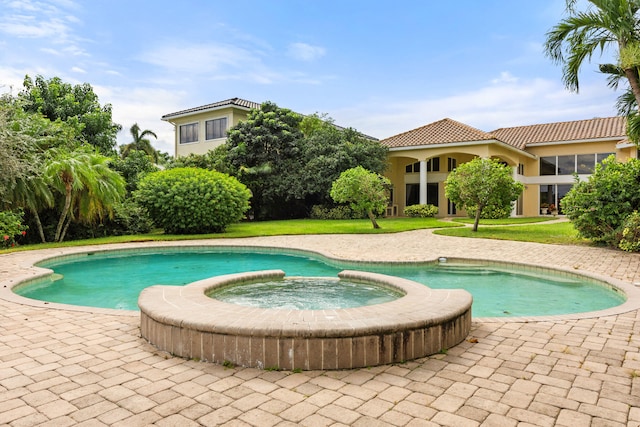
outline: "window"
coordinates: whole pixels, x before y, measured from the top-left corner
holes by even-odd
[[[540,157],[540,175],[556,175],[556,156],[551,156],[549,157]]]
[[[192,123],[194,124],[182,125],[180,127],[180,144],[195,142],[199,141],[198,140],[198,123]]]
[[[611,155],[613,155],[616,153],[598,153],[596,159],[597,163],[602,163],[602,161]]]
[[[520,175],[524,175],[524,164],[519,163],[517,169],[517,173]]]
[[[457,163],[456,159],[452,158],[448,158],[448,171],[450,172],[456,169],[457,165]]]
[[[428,183],[427,186],[427,204],[432,204],[430,205],[438,206],[439,204],[439,187],[438,183]]]
[[[409,206],[417,204],[419,204],[419,184],[406,184],[406,193],[405,206]]]
[[[558,156],[557,159],[558,171],[558,175],[572,175],[575,171],[575,155],[566,155],[562,156]]]
[[[427,171],[430,172],[439,172],[440,170],[440,164],[439,160],[441,160],[437,157],[430,159],[427,163]]]
[[[577,174],[589,174],[593,173],[595,165],[596,155],[592,154],[581,154],[577,156]]]
[[[227,122],[227,118],[226,117],[222,118],[206,121],[205,125],[206,129],[206,137],[205,135],[206,140],[217,139],[226,137]]]

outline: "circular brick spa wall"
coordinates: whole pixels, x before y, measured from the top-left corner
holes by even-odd
[[[400,290],[405,296],[387,303],[346,309],[319,310],[266,309],[235,305],[211,298],[206,295],[215,288],[284,278],[285,272],[277,270],[217,276],[180,287],[172,286],[154,286],[144,289],[138,301],[141,312],[141,335],[159,349],[181,357],[206,361],[267,369],[303,370],[356,368],[407,361],[443,351],[463,341],[470,331],[472,298],[465,290],[436,290],[410,280],[379,274],[356,271],[343,271],[338,275],[342,279],[391,287]]]

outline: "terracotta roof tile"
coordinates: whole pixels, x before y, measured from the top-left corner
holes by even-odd
[[[565,122],[550,123],[498,129],[491,132],[498,139],[517,148],[523,149],[527,146],[542,143],[611,138],[626,138],[626,117],[609,117],[607,118],[594,118],[594,119]]]
[[[390,148],[443,144],[457,142],[486,141],[496,139],[492,135],[451,119],[447,118],[385,139],[380,142]]]
[[[165,120],[174,117],[192,113],[220,108],[233,105],[249,109],[260,109],[261,104],[239,98],[232,98],[229,99],[213,103],[176,112],[167,114],[162,116],[162,120]]]

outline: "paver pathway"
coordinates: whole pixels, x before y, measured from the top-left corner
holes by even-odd
[[[402,364],[365,369],[329,372],[313,371],[298,373],[227,367],[176,358],[160,352],[140,338],[137,315],[55,309],[26,305],[0,298],[0,425],[173,426],[337,426],[342,425],[365,426],[640,426],[640,310],[594,318],[521,322],[475,321],[469,339],[448,352]],[[394,260],[426,260],[441,256],[504,260],[586,271],[640,284],[640,256],[606,249],[443,237],[422,230],[391,235],[353,236],[291,236],[211,241],[206,244],[275,246],[315,250],[345,259]],[[26,274],[31,261],[45,254],[69,253],[79,249],[60,249],[0,255],[0,287]],[[113,248],[132,245],[109,245]]]

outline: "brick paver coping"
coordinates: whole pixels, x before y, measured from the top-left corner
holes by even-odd
[[[144,289],[139,298],[142,336],[160,349],[185,358],[251,367],[294,370],[339,369],[374,366],[411,360],[440,352],[458,344],[466,338],[471,328],[472,295],[463,290],[431,289],[422,284],[401,278],[360,271],[342,271],[338,276],[342,279],[385,286],[400,290],[405,296],[386,303],[345,309],[323,310],[268,309],[230,304],[207,296],[213,289],[240,284],[282,279],[286,275],[281,269],[219,276],[195,282],[182,287],[168,286],[154,286]]]

